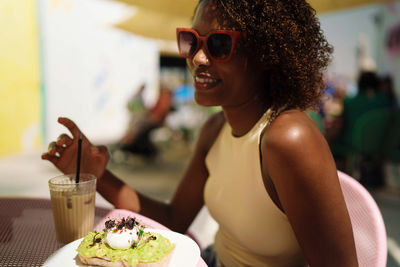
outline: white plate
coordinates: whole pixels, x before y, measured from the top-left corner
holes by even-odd
[[[173,243],[176,245],[175,249],[173,253],[169,267],[195,267],[200,259],[200,250],[197,244],[190,238],[186,236],[176,232],[166,230],[152,229],[146,229],[146,231],[151,232],[158,233],[169,239]],[[87,266],[82,263],[78,258],[76,250],[81,242],[83,238],[81,238],[70,243],[61,248],[51,255],[46,261],[42,267],[68,267]]]

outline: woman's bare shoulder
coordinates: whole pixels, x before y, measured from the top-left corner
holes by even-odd
[[[283,169],[282,166],[290,166],[291,174],[285,173],[285,177],[299,178],[301,176],[292,174],[304,172],[304,170],[308,170],[308,175],[304,178],[308,180],[312,177],[318,178],[323,173],[330,173],[332,177],[336,174],[336,168],[327,142],[312,119],[304,112],[297,110],[290,110],[283,113],[275,119],[267,129],[262,137],[261,144],[261,148],[263,156],[263,162],[265,168],[273,180],[273,176],[278,177],[277,173],[288,172],[288,169]],[[311,173],[317,174],[319,175],[311,175]],[[275,171],[275,175],[271,174]]]
[[[266,130],[263,136],[263,140],[265,144],[282,146],[285,147],[291,147],[296,144],[301,146],[305,142],[324,142],[324,139],[315,123],[312,120],[306,113],[299,110],[292,109],[284,112],[277,117]]]
[[[281,164],[286,164],[292,166],[292,168],[298,167],[300,169],[306,164],[314,164],[315,159],[323,160],[325,161],[320,163],[325,166],[327,164],[332,165],[332,158],[328,143],[312,119],[304,112],[297,110],[290,110],[283,113],[275,119],[265,131],[261,140],[261,151],[266,160],[264,163],[267,164],[275,162]]]

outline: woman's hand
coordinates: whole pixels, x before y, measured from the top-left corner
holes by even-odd
[[[97,178],[101,178],[105,170],[109,158],[106,146],[94,146],[81,132],[74,122],[68,118],[58,117],[58,122],[68,128],[73,138],[64,133],[59,136],[56,141],[49,144],[48,152],[42,154],[42,159],[52,162],[59,170],[65,174],[72,174],[76,172],[77,157],[78,149],[78,140],[81,133],[82,135],[81,159],[80,172],[83,173],[87,173],[94,174]]]

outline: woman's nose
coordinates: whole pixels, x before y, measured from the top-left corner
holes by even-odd
[[[196,66],[206,65],[206,66],[210,65],[210,61],[208,56],[202,47],[196,53],[193,58],[193,64]]]

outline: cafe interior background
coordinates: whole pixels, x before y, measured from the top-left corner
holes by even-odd
[[[127,182],[149,194],[167,201],[176,187],[192,146],[198,127],[217,108],[199,108],[193,101],[193,88],[183,60],[179,58],[175,40],[175,26],[189,26],[196,0],[186,0],[0,0],[0,98],[2,102],[0,106],[0,195],[47,196],[47,180],[57,173],[49,163],[40,160],[41,153],[47,150],[47,144],[56,139],[59,134],[65,131],[57,122],[57,117],[64,116],[73,119],[93,143],[105,144],[109,147],[112,158],[109,165],[122,175]],[[379,74],[390,74],[393,78],[397,96],[400,97],[400,1],[344,0],[331,1],[311,0],[311,4],[316,10],[328,40],[334,47],[334,58],[327,72],[328,80],[341,85],[349,96],[357,93],[356,82],[361,59],[368,59],[375,67]],[[151,141],[156,145],[159,154],[155,158],[122,151],[118,145],[137,115],[130,106],[138,96],[141,87],[145,87],[140,96],[143,109],[151,110],[160,98],[162,88],[171,93],[170,108],[161,124],[150,134]],[[391,197],[400,202],[398,182],[393,175],[388,175],[387,182]],[[390,168],[400,169],[400,162],[389,162]],[[395,37],[396,42],[388,43],[389,36]],[[397,257],[400,262],[400,250],[397,245]],[[165,174],[170,174],[177,178],[167,178]]]

